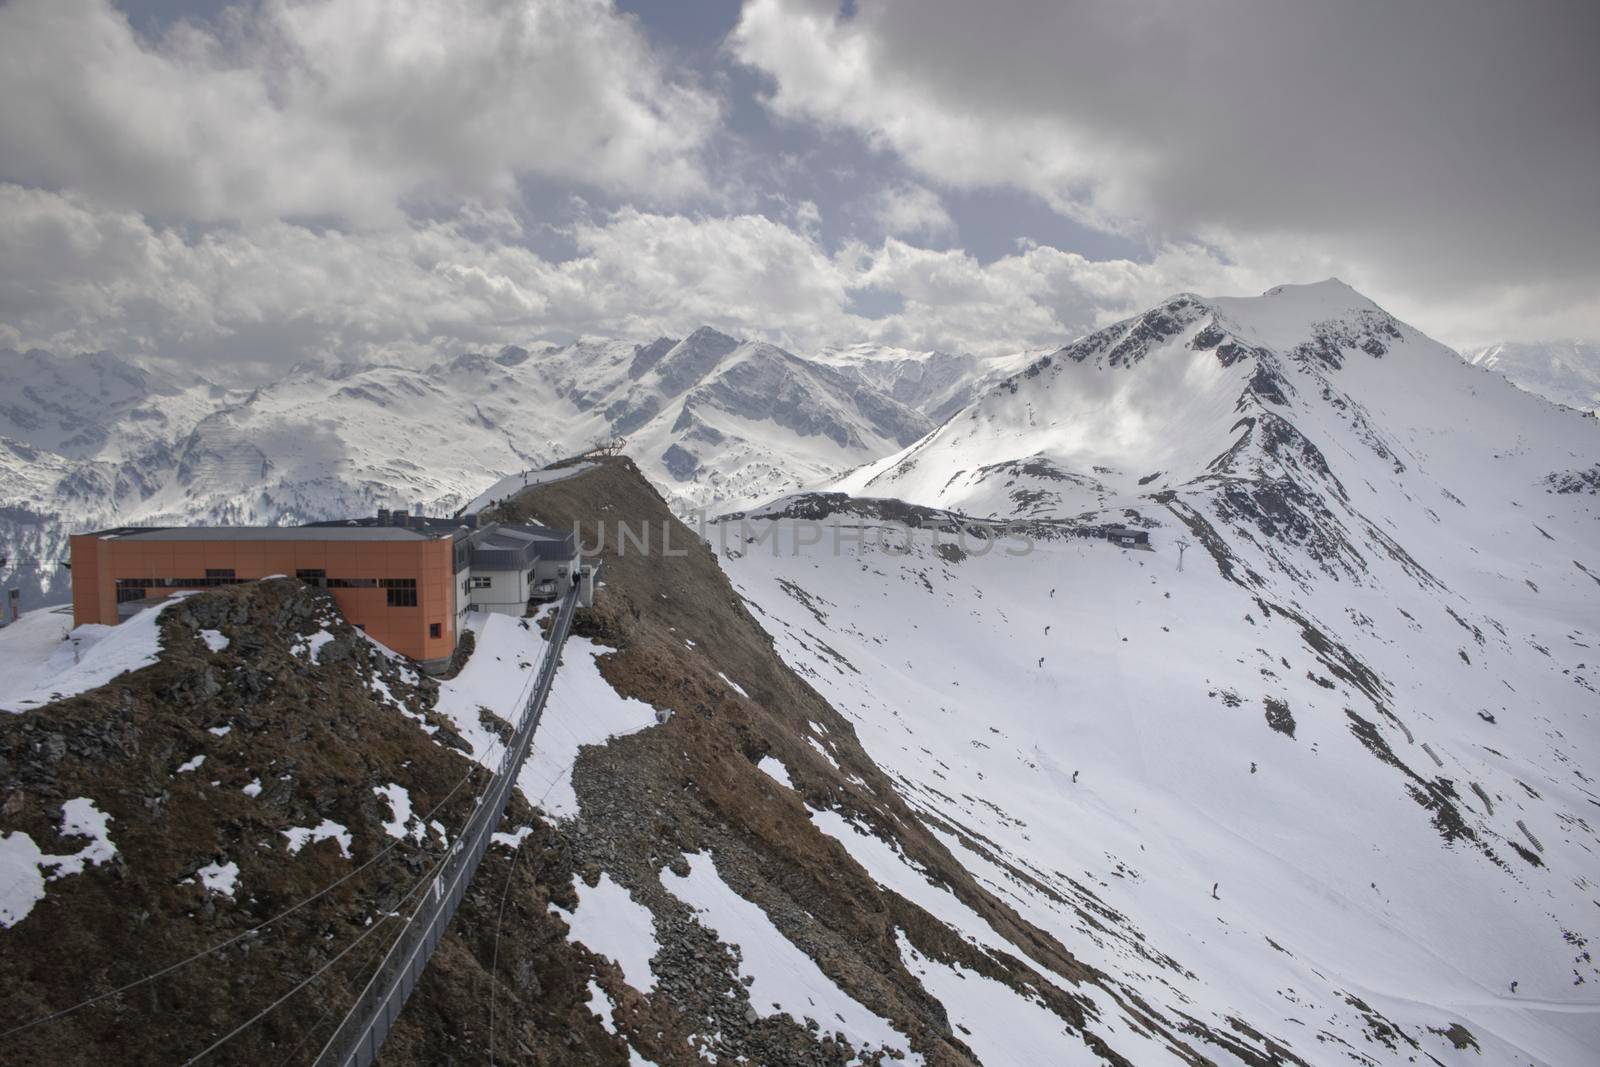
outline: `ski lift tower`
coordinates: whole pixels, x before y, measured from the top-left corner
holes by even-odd
[[[1178,571],[1182,573],[1183,567],[1183,559],[1186,548],[1190,546],[1191,542],[1186,538],[1180,537],[1175,542],[1179,552]]]

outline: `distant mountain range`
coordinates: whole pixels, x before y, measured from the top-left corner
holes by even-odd
[[[65,573],[58,568],[71,531],[124,524],[296,523],[419,503],[432,513],[453,512],[503,477],[584,449],[598,439],[624,436],[628,452],[679,512],[733,510],[826,482],[909,448],[964,448],[965,430],[955,424],[918,443],[992,388],[1039,358],[1038,352],[998,358],[857,344],[804,356],[702,327],[683,339],[599,340],[462,354],[422,368],[379,364],[296,368],[270,384],[244,390],[148,370],[108,353],[65,356],[0,349],[0,552],[13,562],[0,571],[0,584],[21,586],[27,603],[58,601],[65,596]],[[1198,416],[1188,382],[1173,382],[1169,409],[1131,409],[1094,379],[1074,384],[1077,400],[1052,419],[1058,435],[1103,456],[1077,471],[1054,470],[1047,447],[1038,458],[1013,449],[953,468],[938,495],[948,505],[1002,513],[1024,500],[1034,513],[1072,500],[1080,508],[1102,507],[1147,475],[1165,486],[1182,465],[1166,454],[1131,455],[1115,443],[1174,411]],[[1591,410],[1600,400],[1600,359],[1591,345],[1495,345],[1468,358],[1531,391],[1569,406]],[[907,475],[873,468],[848,484],[889,492]],[[1201,305],[1185,297],[1149,315],[1193,315]],[[1161,435],[1170,453],[1193,447],[1180,433]],[[964,418],[1008,418],[983,407]]]
[[[1600,410],[1600,344],[1582,341],[1539,343],[1498,343],[1463,355],[1469,363],[1496,371],[1523,389],[1564,405],[1586,411]]]
[[[291,523],[373,512],[379,506],[421,504],[432,513],[452,513],[502,476],[582,450],[598,439],[624,435],[630,453],[680,511],[740,507],[823,480],[912,443],[1021,361],[868,347],[828,351],[810,359],[703,327],[683,339],[663,337],[648,343],[593,341],[465,354],[420,369],[385,365],[295,369],[271,384],[243,390],[153,373],[106,353],[64,357],[0,350],[0,552],[14,560],[14,574],[0,579],[21,586],[28,603],[64,597],[66,575],[56,567],[74,530],[129,524]]]

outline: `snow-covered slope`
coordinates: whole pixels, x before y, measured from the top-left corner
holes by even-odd
[[[703,328],[682,340],[662,338],[648,344],[598,340],[457,356],[425,368],[389,366],[301,367],[254,391],[225,390],[204,382],[183,385],[103,354],[60,359],[41,352],[0,352],[0,553],[17,561],[0,583],[20,585],[29,604],[64,598],[68,577],[58,566],[71,531],[121,524],[297,522],[370,512],[380,506],[422,504],[432,512],[454,511],[500,480],[622,434],[640,465],[679,510],[732,508],[827,479],[901,448],[934,425],[915,405],[903,404],[860,374]]]
[[[668,348],[662,341],[641,350],[629,366],[628,380],[606,397],[605,414],[612,432],[629,437],[629,450],[645,472],[681,504],[710,507],[753,500],[812,483],[908,444],[931,429],[930,420],[869,384],[761,342],[742,342],[704,327]]]
[[[1521,388],[1558,403],[1581,410],[1594,411],[1600,408],[1600,346],[1592,342],[1568,341],[1551,343],[1500,343],[1488,346],[1466,355],[1467,362],[1497,372]]]
[[[1132,998],[1238,1036],[1240,1048],[1214,1050],[1219,1062],[1588,1064],[1600,1048],[1599,786],[1600,744],[1600,426],[1480,372],[1338,282],[1232,300],[1181,296],[1038,361],[913,446],[843,480],[848,492],[1023,520],[999,541],[957,532],[943,513],[813,496],[783,500],[765,514],[832,515],[840,531],[804,532],[773,518],[731,518],[707,530],[736,585],[778,638],[779,651],[853,722],[863,744],[973,874]],[[1015,1004],[963,1018],[975,1049],[1024,1047],[1065,1061],[1074,1044]],[[813,814],[880,882],[918,889],[919,875],[837,811]],[[1149,526],[1154,551],[1126,551],[1069,533],[1083,519]],[[1131,1033],[1105,1035],[1132,1063],[1164,1063],[1168,1053]],[[946,523],[941,540],[885,517]],[[937,985],[939,964],[907,957]]]
[[[119,359],[108,353],[92,353],[61,360],[37,349],[24,353],[0,348],[0,435],[73,459],[111,460],[136,455],[150,444],[182,435],[207,413],[229,400],[229,392],[202,380],[187,386]]]
[[[964,407],[995,382],[1023,368],[1032,357],[1027,352],[1003,357],[982,357],[969,354],[911,350],[868,343],[828,349],[814,356],[815,360],[852,375],[890,395],[894,399],[925,414],[937,425]]]

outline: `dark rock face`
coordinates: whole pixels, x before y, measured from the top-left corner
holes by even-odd
[[[679,342],[675,339],[663,336],[648,344],[637,347],[628,371],[629,378],[636,381],[654,367]]]
[[[1187,297],[1180,297],[1167,304],[1145,313],[1106,354],[1106,363],[1110,366],[1129,366],[1143,358],[1152,349],[1181,332],[1206,310],[1198,301]]]
[[[1297,347],[1292,354],[1297,359],[1318,362],[1331,371],[1343,367],[1344,351],[1352,349],[1359,350],[1374,358],[1379,358],[1387,354],[1387,343],[1404,337],[1397,321],[1382,311],[1367,309],[1355,313],[1352,318],[1317,325],[1311,339]]]
[[[1281,375],[1275,369],[1264,364],[1259,364],[1249,383],[1250,393],[1261,400],[1279,405],[1287,405],[1288,401],[1284,391],[1284,382]]]
[[[861,449],[867,444],[848,417],[852,412],[884,436],[902,445],[912,443],[933,427],[927,418],[875,389],[821,365],[809,364],[771,346],[759,346],[746,358],[694,392],[692,399],[696,405],[708,404],[743,418],[768,421],[802,436],[821,436],[842,448]]]
[[[607,407],[605,414],[616,434],[627,434],[633,432],[656,416],[661,409],[661,400],[653,394],[645,394],[641,399],[624,398]]]
[[[676,480],[683,481],[691,479],[699,468],[699,460],[694,454],[680,445],[675,443],[668,448],[661,457],[669,472]]]
[[[655,367],[659,387],[666,396],[672,397],[680,395],[698,383],[739,346],[740,341],[703,325],[662,357]]]
[[[1561,471],[1550,474],[1544,480],[1550,491],[1561,494],[1584,493],[1593,494],[1600,493],[1600,465],[1588,469]]]
[[[1287,704],[1281,700],[1269,697],[1264,700],[1266,720],[1270,728],[1286,735],[1292,739],[1295,735],[1295,720]]]

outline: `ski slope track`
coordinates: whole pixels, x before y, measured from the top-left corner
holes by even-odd
[[[853,724],[865,749],[976,879],[1105,978],[1082,1028],[1134,1064],[1186,1061],[1164,1024],[1219,1063],[1586,1064],[1600,1061],[1600,782],[1600,425],[1477,369],[1336,280],[1234,300],[1183,295],[1035,361],[899,453],[858,469],[827,488],[712,524],[706,535],[786,660]],[[944,1003],[983,1062],[1079,1062],[1088,1038],[1038,1004],[986,1001],[982,981],[902,943],[903,960]],[[836,811],[814,816],[877,880],[933,910],[947,894],[876,835]],[[1150,552],[1070,535],[1074,524],[1146,526]],[[961,515],[1018,521],[1008,538],[962,530]],[[784,515],[826,516],[836,533],[800,532]],[[980,923],[967,932],[989,952],[1007,951],[1003,937]],[[1071,990],[1072,980],[1041,965],[1040,981]],[[946,531],[907,530],[920,517]]]

